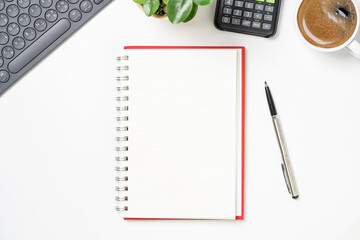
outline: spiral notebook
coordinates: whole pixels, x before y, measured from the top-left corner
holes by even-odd
[[[117,178],[117,209],[125,220],[145,219],[243,219],[244,193],[244,47],[142,47],[126,47],[117,58],[117,128],[117,151],[116,162]]]

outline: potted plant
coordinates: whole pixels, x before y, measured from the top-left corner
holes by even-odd
[[[169,19],[171,23],[176,24],[183,22],[187,22],[194,18],[197,12],[198,6],[202,6],[209,5],[214,1],[212,0],[132,0],[141,6],[144,12],[147,16],[151,16],[167,18]]]

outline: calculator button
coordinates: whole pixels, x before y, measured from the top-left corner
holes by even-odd
[[[24,13],[23,13],[19,15],[18,19],[18,23],[22,26],[24,27],[29,25],[31,21],[30,16],[28,14]]]
[[[49,10],[45,13],[45,17],[47,21],[51,22],[55,22],[56,21],[58,17],[58,13],[55,10],[51,9]]]
[[[275,2],[275,0],[266,0],[267,4],[268,3],[274,4]]]
[[[223,9],[223,13],[226,14],[231,14],[232,13],[232,9],[227,7],[226,7]]]
[[[242,26],[250,27],[251,23],[249,20],[243,20],[242,22]]]
[[[2,57],[0,57],[0,67],[3,65],[4,61]]]
[[[80,10],[84,12],[84,13],[88,13],[93,9],[93,5],[89,0],[85,0],[81,2],[80,6]]]
[[[35,39],[36,35],[36,33],[34,29],[32,28],[27,28],[26,30],[25,28],[23,35],[26,40],[30,41],[34,39]]]
[[[262,14],[260,13],[254,13],[254,19],[258,19],[261,20],[262,18]]]
[[[252,17],[252,12],[246,11],[244,11],[243,17],[250,18]]]
[[[234,9],[233,14],[235,16],[241,16],[242,14],[242,10]]]
[[[255,21],[252,23],[252,27],[255,28],[260,28],[261,27],[261,23],[259,22],[255,22]]]
[[[266,12],[273,12],[274,10],[274,6],[266,6],[265,9]]]
[[[7,28],[8,33],[13,36],[17,35],[20,31],[20,28],[18,24],[14,23],[10,23]]]
[[[13,47],[18,50],[20,50],[24,48],[25,46],[25,41],[24,39],[20,37],[16,37],[15,39],[14,37],[13,43]]]
[[[32,17],[36,17],[40,16],[40,15],[42,11],[40,6],[36,4],[32,5],[31,5],[29,9],[29,13]]]
[[[74,22],[77,22],[81,20],[82,16],[81,12],[77,9],[74,9],[70,11],[69,16],[70,20]]]
[[[265,0],[255,0],[258,2],[265,2]]]
[[[0,71],[0,83],[7,83],[5,82],[9,81],[10,77],[9,73],[6,71],[2,71],[4,70]]]
[[[233,5],[233,1],[235,0],[225,0],[224,3],[225,5],[232,6]]]
[[[10,17],[15,17],[19,14],[20,10],[17,5],[11,4],[13,5],[9,5],[6,10],[7,15]]]
[[[95,4],[99,4],[104,0],[94,0]]]
[[[244,1],[235,1],[235,7],[243,7],[244,5]]]
[[[5,4],[4,0],[0,0],[0,11],[3,10],[4,6],[5,8]]]
[[[262,29],[266,30],[270,30],[271,26],[271,24],[267,23],[263,23],[262,28]]]
[[[68,0],[70,3],[75,4],[80,0]]]
[[[253,9],[254,7],[254,3],[250,2],[246,2],[245,4],[245,8],[249,9]]]
[[[52,0],[40,0],[40,5],[45,8],[49,8],[51,6],[53,2]]]
[[[7,25],[8,21],[8,17],[4,14],[0,14],[0,26],[3,27]]]
[[[230,23],[230,18],[228,17],[222,17],[222,22],[225,23]]]
[[[272,21],[273,16],[271,15],[265,14],[264,16],[264,20],[268,21]]]
[[[40,18],[41,19],[37,19],[34,24],[35,29],[41,32],[42,31],[44,31],[46,29],[47,25],[46,21],[44,19]]]
[[[68,3],[63,0],[62,0],[58,2],[57,2],[56,6],[56,10],[61,13],[64,13],[68,11],[69,7]]]
[[[12,47],[8,46],[7,46],[3,48],[2,51],[2,56],[7,59],[9,59],[13,57],[15,53],[14,49]]]
[[[30,4],[30,0],[19,0],[17,1],[18,5],[22,8],[25,8],[29,6]]]
[[[264,9],[264,5],[260,4],[255,4],[255,10],[263,11]]]
[[[4,45],[8,43],[9,39],[9,38],[8,34],[4,32],[0,32],[0,45]]]
[[[240,25],[240,19],[233,18],[232,20],[232,24],[236,25]]]

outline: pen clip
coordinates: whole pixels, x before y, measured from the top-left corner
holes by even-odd
[[[286,171],[285,173],[285,168],[283,163],[282,162],[281,166],[283,173],[283,174],[285,181],[289,194],[291,194],[291,191],[290,184]]]

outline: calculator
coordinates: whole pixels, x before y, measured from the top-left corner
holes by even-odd
[[[277,29],[277,25],[280,8],[280,0],[218,0],[216,8],[214,23],[218,29],[228,31],[266,37],[270,37],[275,35]]]

